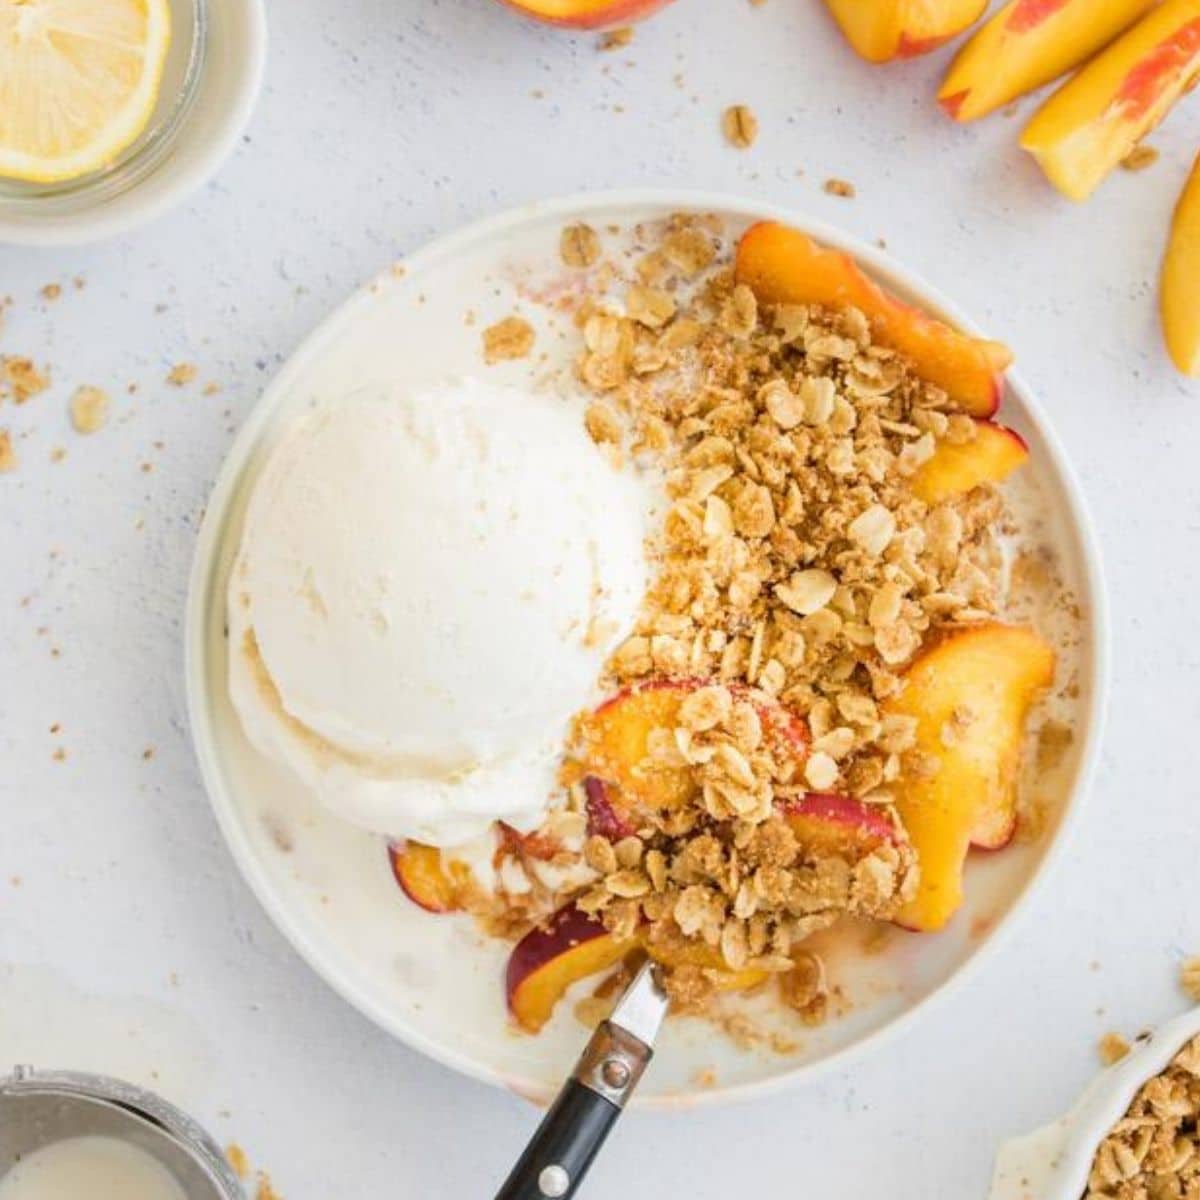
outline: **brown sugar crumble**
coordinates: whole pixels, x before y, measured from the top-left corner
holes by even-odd
[[[1083,1200],[1193,1200],[1200,1195],[1200,1036],[1183,1047],[1164,1071],[1144,1084],[1124,1115],[1102,1141],[1093,1160]]]
[[[855,198],[856,190],[853,184],[845,180],[837,178],[828,178],[823,185],[823,190],[828,194],[843,198]]]
[[[18,405],[24,404],[30,399],[46,390],[50,383],[49,369],[39,370],[30,358],[22,356],[0,356],[0,402],[9,397]]]
[[[166,377],[166,381],[173,386],[182,388],[194,381],[198,374],[198,368],[192,363],[183,362],[175,365],[171,368]]]
[[[1128,1041],[1120,1034],[1113,1032],[1108,1032],[1102,1037],[1098,1045],[1098,1054],[1103,1065],[1110,1066],[1123,1059],[1129,1054],[1131,1047]]]
[[[599,49],[603,51],[609,51],[625,47],[632,43],[634,36],[634,30],[632,26],[626,26],[611,30],[602,34],[599,40]]]
[[[747,105],[732,105],[724,111],[722,118],[722,127],[726,140],[736,148],[746,149],[752,146],[758,137],[759,123],[755,114]]]
[[[522,359],[530,354],[535,341],[535,331],[528,321],[518,316],[509,316],[483,330],[482,339],[484,361],[490,365],[503,361]]]

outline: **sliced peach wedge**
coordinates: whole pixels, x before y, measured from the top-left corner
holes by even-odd
[[[1161,273],[1160,294],[1161,316],[1165,341],[1172,360],[1180,372],[1191,377],[1200,377],[1200,157],[1198,157],[1176,207]]]
[[[864,857],[882,844],[902,845],[905,840],[903,833],[879,806],[871,805],[853,797],[830,793],[810,793],[783,806],[783,815],[801,847],[820,858],[836,855],[851,861]]]
[[[401,889],[418,906],[432,913],[454,912],[459,909],[458,887],[453,874],[453,866],[444,863],[440,850],[435,847],[412,841],[389,843],[388,852],[393,874]]]
[[[1052,184],[1067,197],[1078,201],[1087,198],[1138,142],[1157,125],[1200,73],[1200,0],[1164,0],[1055,92],[1036,113],[1021,135],[1021,146],[1033,155]]]
[[[501,0],[507,5],[538,21],[567,28],[586,30],[630,24],[646,17],[668,4],[672,0]]]
[[[918,658],[906,673],[904,687],[886,706],[887,712],[915,718],[920,770],[906,770],[897,792],[897,809],[918,857],[920,879],[916,894],[899,916],[899,923],[918,932],[941,929],[962,903],[964,862],[972,843],[996,848],[1010,840],[1016,824],[1016,790],[1027,716],[1038,695],[1054,681],[1055,655],[1050,646],[1031,630],[989,622],[951,635]]]
[[[984,116],[1015,99],[1054,80],[1089,59],[1149,9],[1155,0],[1042,0],[1009,0],[959,49],[937,95],[940,105],[955,121],[968,122]]]
[[[935,49],[974,24],[987,7],[987,0],[826,0],[826,4],[849,43],[864,59],[876,63],[917,56]]]
[[[682,807],[691,797],[696,786],[690,767],[655,763],[649,749],[654,730],[674,730],[679,724],[679,709],[687,696],[710,682],[704,679],[659,678],[624,689],[577,722],[575,753],[584,784],[591,832],[619,838],[639,829],[651,816]],[[731,688],[753,704],[766,735],[781,744],[799,767],[807,755],[809,739],[805,722],[766,695],[747,688]]]
[[[506,991],[509,1010],[521,1028],[534,1034],[550,1019],[558,1001],[572,985],[588,977],[610,969],[638,946],[636,941],[620,942],[595,918],[570,905],[558,911],[545,927],[536,927],[524,936],[511,951],[506,970]]]
[[[982,485],[1000,483],[1029,459],[1029,450],[1023,438],[1012,429],[994,422],[978,421],[976,427],[976,437],[969,442],[955,443],[939,441],[933,455],[912,475],[911,486],[914,494],[931,506],[942,503]]]
[[[816,304],[832,308],[855,306],[869,319],[877,340],[909,358],[920,377],[945,390],[958,407],[975,416],[990,417],[998,408],[1003,388],[1003,373],[1012,360],[1011,352],[1000,343],[967,335],[897,299],[874,282],[849,255],[823,246],[801,232],[771,220],[752,225],[740,238],[734,271],[738,282],[749,286],[762,303]]]

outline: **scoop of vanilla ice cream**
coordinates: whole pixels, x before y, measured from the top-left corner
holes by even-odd
[[[495,819],[528,825],[543,815],[552,797],[556,766],[569,718],[590,701],[604,657],[631,626],[646,586],[645,501],[636,480],[612,467],[585,433],[577,405],[467,378],[416,395],[398,388],[359,392],[304,419],[271,454],[251,497],[229,589],[230,693],[249,739],[264,753],[290,766],[335,813],[368,829],[445,846],[475,838]]]

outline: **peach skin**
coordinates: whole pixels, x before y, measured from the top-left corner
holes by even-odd
[[[917,892],[898,918],[899,923],[918,932],[942,929],[962,902],[964,861],[972,843],[997,846],[1007,843],[1015,824],[1017,782],[1027,715],[1036,697],[1054,680],[1055,652],[1033,631],[989,622],[953,634],[922,655],[906,673],[904,689],[886,705],[887,712],[916,718],[917,763],[910,758],[897,789],[897,809],[918,857],[920,876]]]
[[[1026,443],[1016,432],[995,422],[978,421],[976,437],[972,441],[963,443],[939,442],[932,457],[923,464],[912,477],[911,487],[917,497],[932,506],[968,492],[981,485],[999,483],[1027,461],[1029,453]]]
[[[832,308],[855,306],[869,319],[877,340],[908,357],[919,377],[944,389],[957,406],[974,416],[989,417],[998,409],[1003,387],[1003,373],[1013,358],[1008,349],[1000,343],[967,335],[892,296],[867,276],[849,255],[820,245],[804,233],[770,220],[752,225],[743,235],[738,247],[735,268],[737,282],[747,284],[762,302],[816,304]]]
[[[1039,109],[1022,133],[1020,145],[1035,157],[1048,179],[1061,193],[1074,200],[1085,200],[1145,135],[1155,128],[1200,72],[1200,0],[1165,0],[1058,89]]]
[[[1180,372],[1191,377],[1200,377],[1200,157],[1198,157],[1176,207],[1161,273],[1160,295],[1161,317],[1165,341],[1171,358]]]
[[[958,122],[972,121],[1057,78],[1086,61],[1146,12],[1157,0],[1009,0],[959,50],[937,95],[942,108]]]
[[[987,7],[987,0],[826,0],[826,5],[849,43],[865,59],[876,64],[897,58],[913,57],[935,49],[974,24]]]
[[[394,877],[409,899],[422,908],[434,913],[447,913],[459,909],[456,884],[446,869],[438,848],[411,841],[389,845],[388,852]]]
[[[513,947],[506,969],[506,993],[510,1012],[522,1029],[535,1034],[549,1020],[559,999],[576,982],[614,966],[636,946],[636,942],[620,942],[597,920],[572,905],[556,912],[546,927],[535,927]]]
[[[649,16],[672,1],[670,0],[500,0],[506,5],[539,22],[579,30],[599,29],[630,24]]]

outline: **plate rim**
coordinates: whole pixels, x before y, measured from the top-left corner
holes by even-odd
[[[359,286],[303,337],[262,390],[227,451],[210,490],[191,565],[184,623],[184,674],[189,728],[206,795],[236,867],[270,920],[316,975],[362,1015],[418,1052],[460,1073],[526,1097],[542,1094],[542,1086],[512,1077],[429,1037],[419,1028],[370,998],[318,946],[294,908],[279,897],[237,819],[231,789],[226,789],[215,746],[204,663],[208,648],[205,600],[226,514],[251,454],[292,378],[334,333],[374,299],[377,275]],[[1005,946],[1064,857],[1079,824],[1099,761],[1110,683],[1110,624],[1101,555],[1090,509],[1074,469],[1040,401],[1018,371],[1007,370],[1005,383],[1045,446],[1068,505],[1063,522],[1078,545],[1082,601],[1090,615],[1085,640],[1093,683],[1077,733],[1081,744],[1079,766],[1053,837],[1013,902],[982,944],[937,987],[878,1029],[815,1062],[797,1065],[762,1080],[634,1099],[636,1107],[653,1110],[682,1110],[762,1098],[841,1070],[922,1020],[969,980]],[[936,288],[862,239],[797,209],[717,191],[667,188],[636,188],[577,192],[512,207],[458,227],[427,242],[401,260],[408,274],[417,274],[477,241],[492,239],[526,223],[606,209],[711,211],[740,218],[783,221],[850,255],[876,277],[898,287],[966,332],[981,335],[980,328]]]

